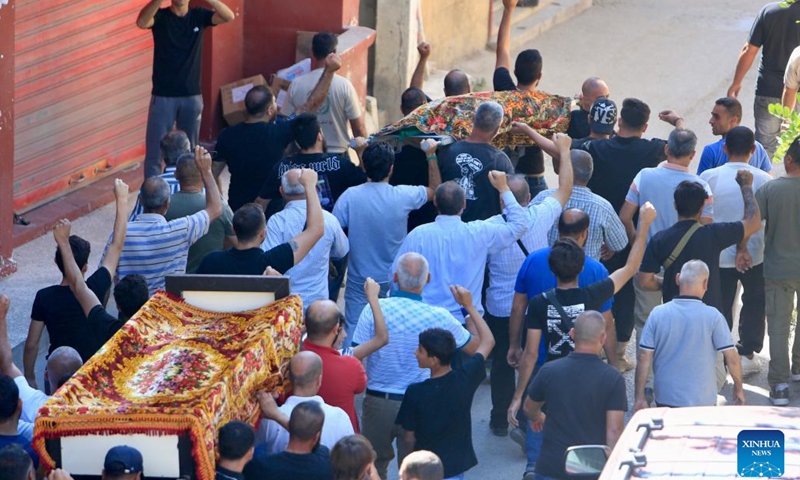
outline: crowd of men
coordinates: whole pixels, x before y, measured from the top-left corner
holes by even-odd
[[[523,479],[562,478],[564,451],[573,444],[616,444],[627,408],[714,406],[729,374],[733,382],[732,404],[744,404],[743,377],[761,368],[756,358],[769,331],[769,397],[774,405],[788,405],[790,381],[800,381],[800,340],[788,346],[800,275],[800,138],[793,140],[782,160],[786,174],[774,179],[771,170],[781,121],[766,113],[766,104],[782,102],[793,109],[800,80],[800,4],[765,6],[756,19],[726,96],[709,105],[711,131],[721,139],[703,148],[696,173],[689,170],[698,150],[697,137],[678,113],[668,109],[657,116],[674,127],[667,139],[644,138],[652,114],[646,102],[631,97],[616,103],[602,78],[587,78],[567,132],[546,138],[524,123],[512,123],[513,132],[529,136],[536,146],[498,149],[492,143],[505,120],[502,106],[489,100],[477,108],[470,137],[443,147],[435,138],[396,147],[377,138],[366,140],[363,113],[353,86],[336,72],[341,67],[336,36],[326,31],[312,38],[313,72],[293,82],[280,112],[269,88],[255,87],[246,94],[246,120],[221,132],[214,154],[196,143],[202,103],[199,91],[202,29],[233,20],[235,14],[219,0],[205,0],[210,9],[175,0],[166,8],[151,0],[139,15],[137,26],[152,29],[155,43],[153,90],[146,142],[145,179],[133,209],[128,206],[128,185],[115,181],[116,218],[99,267],[87,277],[91,244],[73,233],[66,219],[55,225],[55,261],[63,280],[36,293],[21,371],[13,362],[6,327],[9,298],[0,295],[0,480],[35,479],[38,457],[29,445],[38,408],[116,333],[171,275],[286,275],[304,304],[305,340],[287,368],[293,391],[279,407],[270,391],[257,394],[263,418],[257,426],[236,422],[219,426],[217,480],[386,480],[391,461],[397,456],[402,480],[460,479],[480,460],[472,445],[472,399],[489,370],[492,410],[485,412],[492,434],[517,441],[527,456]],[[493,82],[495,91],[535,92],[542,75],[542,56],[536,49],[522,50],[511,68],[510,22],[517,0],[504,0]],[[148,461],[133,447],[119,446],[107,451],[103,479],[139,480]],[[763,46],[755,107],[755,132],[742,124],[743,107],[737,99],[743,77]],[[430,45],[423,43],[412,83],[399,100],[404,115],[430,100],[421,87]],[[466,73],[454,69],[444,78],[446,96],[469,94],[472,86]],[[50,339],[44,385],[36,384],[36,357],[44,328]],[[552,158],[559,184],[546,186],[544,152]],[[627,399],[623,372],[635,369],[635,398]],[[742,290],[737,343],[732,334],[738,285]],[[219,175],[226,167],[231,175],[228,192],[220,192]],[[112,288],[118,315],[108,313],[105,306]],[[625,354],[636,330],[637,359]],[[48,475],[54,480],[71,478],[57,469]],[[364,393],[360,418],[355,398]],[[344,275],[344,309],[338,307]]]

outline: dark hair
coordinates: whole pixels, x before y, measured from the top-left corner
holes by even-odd
[[[191,143],[186,133],[180,130],[172,130],[164,135],[160,142],[160,149],[162,158],[167,166],[172,166],[176,165],[178,158],[185,153],[191,153]]]
[[[252,117],[258,117],[263,116],[273,99],[273,94],[266,86],[258,85],[248,91],[245,97],[245,107],[248,115]]]
[[[426,351],[429,356],[439,359],[441,365],[450,365],[456,353],[456,346],[454,337],[452,333],[446,330],[439,328],[431,328],[424,331],[419,334],[419,344]]]
[[[444,90],[445,96],[455,96],[470,93],[470,85],[469,78],[463,71],[456,69],[457,70],[452,70],[444,77]]]
[[[730,97],[723,97],[716,100],[715,105],[718,105],[724,107],[727,113],[731,116],[738,117],[741,121],[742,117],[742,106],[740,102],[736,98]]]
[[[263,210],[259,205],[252,203],[248,203],[239,208],[235,213],[232,220],[233,229],[239,242],[249,242],[255,239],[265,229],[265,220]]]
[[[301,150],[305,150],[315,145],[318,136],[320,132],[320,127],[315,113],[301,113],[292,121],[291,130],[295,141]]]
[[[674,192],[674,200],[676,210],[679,216],[685,218],[692,217],[701,212],[708,197],[706,190],[700,183],[687,180],[683,180],[676,188]]]
[[[408,87],[401,95],[401,112],[406,116],[420,106],[427,103],[427,96],[423,91],[415,87]]]
[[[465,195],[464,189],[457,183],[453,180],[444,182],[437,187],[435,194],[435,199],[437,208],[440,214],[445,215],[458,215],[464,207]]]
[[[639,99],[632,98],[628,98],[623,101],[622,108],[620,112],[620,117],[623,121],[625,126],[631,129],[640,130],[648,123],[651,111],[648,105]]]
[[[567,237],[575,237],[581,234],[589,228],[590,222],[590,217],[586,213],[579,209],[575,208],[568,208],[559,216],[558,225],[558,232],[560,236]],[[567,221],[568,211],[574,211],[577,218],[570,222]]]
[[[381,181],[389,176],[390,170],[394,163],[394,148],[386,142],[374,142],[365,149],[362,155],[362,160],[367,177],[371,180],[377,182]]]
[[[126,319],[131,317],[136,314],[141,307],[146,303],[149,298],[149,292],[146,279],[141,274],[128,274],[120,280],[114,288],[113,295],[119,311]]]
[[[570,238],[557,240],[551,249],[548,259],[548,262],[551,270],[560,281],[567,282],[574,280],[581,272],[583,268],[585,260],[585,254],[583,250],[575,241]]]
[[[305,401],[296,405],[291,414],[289,422],[289,430],[290,436],[301,441],[310,441],[317,433],[321,432],[325,417],[322,407],[316,401]]]
[[[529,49],[520,52],[516,59],[514,73],[519,84],[524,85],[531,85],[541,77],[543,59],[539,51],[535,49]]]
[[[792,142],[789,147],[787,151],[786,155],[790,157],[795,165],[800,167],[800,135],[798,135]]]
[[[361,474],[376,458],[376,454],[371,444],[367,438],[361,435],[356,434],[341,438],[334,446],[331,451],[330,455],[334,476],[334,480],[359,480]]]
[[[0,421],[4,421],[12,417],[17,410],[19,399],[19,390],[13,379],[7,375],[0,375]]]
[[[17,444],[9,444],[0,450],[0,480],[26,480],[33,467],[33,463],[29,454],[25,451],[21,445]]]
[[[179,183],[198,182],[202,180],[202,176],[195,162],[194,154],[189,153],[180,155],[177,161],[174,176],[178,181]]]
[[[252,427],[245,423],[238,421],[231,421],[220,428],[218,434],[218,448],[220,458],[225,460],[234,461],[242,459],[254,445],[255,441],[255,433]]]
[[[735,126],[726,135],[725,143],[729,156],[741,157],[745,156],[749,157],[755,144],[754,132],[747,127],[743,126]]]
[[[88,262],[91,251],[91,244],[84,239],[76,235],[71,235],[69,238],[69,243],[74,259],[80,269],[82,269]],[[63,276],[65,273],[62,255],[59,248],[57,246],[55,254],[55,263]]]
[[[315,58],[319,60],[325,59],[330,54],[336,51],[338,44],[338,37],[328,30],[324,32],[321,32],[314,35],[312,41],[312,53]]]

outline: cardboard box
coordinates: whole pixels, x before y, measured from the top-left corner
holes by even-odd
[[[246,117],[244,102],[245,97],[248,91],[254,87],[260,85],[267,86],[267,83],[263,75],[256,75],[220,87],[223,117],[230,126],[243,122]]]

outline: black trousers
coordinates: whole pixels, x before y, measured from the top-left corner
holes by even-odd
[[[496,342],[492,355],[490,379],[492,406],[490,421],[490,426],[501,428],[508,426],[507,417],[507,412],[514,394],[515,386],[515,370],[507,363],[507,355],[509,348],[509,317],[495,317],[486,312],[484,316],[487,323],[491,330]]]
[[[614,318],[617,338],[617,343],[629,342],[634,329],[635,321],[634,313],[635,293],[632,280],[629,280],[623,287],[614,297],[614,302],[612,308],[612,314]],[[602,263],[610,273],[624,266],[627,261],[630,251],[630,247],[626,247],[625,249],[615,254],[612,258]]]
[[[742,300],[742,305],[739,315],[739,335],[740,339],[737,348],[741,355],[749,355],[762,350],[766,327],[765,314],[765,286],[762,263],[751,268],[744,273],[740,273],[734,268],[720,268],[720,284],[722,292],[722,312],[731,330],[733,325],[733,307],[736,296],[737,285],[740,281],[743,287]]]

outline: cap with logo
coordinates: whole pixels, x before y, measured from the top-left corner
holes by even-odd
[[[617,118],[617,107],[614,101],[607,98],[598,98],[593,104],[590,110],[589,118],[590,128],[593,132],[601,134],[612,134]]]
[[[143,472],[143,459],[141,453],[136,449],[131,446],[116,446],[112,448],[107,452],[104,463],[104,469],[105,473],[114,475],[137,473]]]

